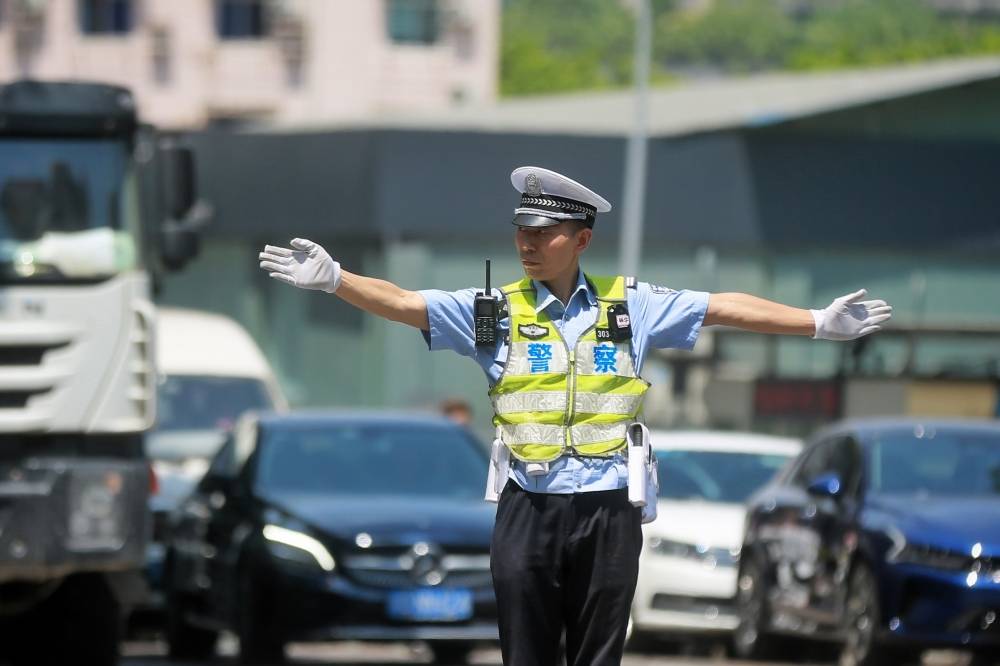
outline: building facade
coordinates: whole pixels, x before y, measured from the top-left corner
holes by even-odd
[[[0,82],[22,77],[53,80],[95,79],[127,86],[135,92],[142,120],[167,128],[182,129],[217,124],[253,122],[302,123],[349,121],[384,113],[435,110],[462,104],[488,104],[496,98],[500,11],[499,0],[89,0],[0,0]]]
[[[651,354],[643,373],[654,385],[645,402],[650,423],[750,428],[799,433],[840,414],[897,413],[992,415],[1000,406],[1000,221],[1000,190],[994,185],[1000,166],[1000,64],[989,60],[901,90],[897,78],[912,82],[913,70],[867,74],[870,83],[849,79],[834,96],[805,104],[816,75],[808,75],[784,95],[796,105],[774,106],[782,91],[766,80],[755,94],[747,82],[729,82],[720,89],[677,90],[652,109],[641,278],[664,286],[717,292],[744,291],[803,307],[823,307],[836,297],[862,287],[895,305],[892,329],[854,345],[708,329],[694,352]],[[614,100],[598,96],[571,108],[549,109],[543,101],[497,110],[494,120],[448,118],[423,127],[384,126],[243,133],[204,132],[190,137],[198,153],[202,192],[217,206],[218,216],[206,233],[203,256],[163,285],[161,302],[223,310],[246,324],[265,348],[294,404],[428,407],[455,393],[472,401],[478,427],[488,428],[489,403],[483,373],[475,363],[450,353],[429,354],[418,331],[366,315],[327,293],[298,291],[265,276],[255,261],[260,247],[300,236],[320,242],[349,270],[388,279],[408,289],[482,287],[485,257],[492,258],[494,285],[521,277],[510,221],[518,199],[508,180],[511,168],[532,163],[566,173],[595,188],[616,207],[600,217],[584,266],[597,275],[617,272],[625,136],[612,128],[586,132],[582,119],[599,108],[594,125],[616,116]],[[733,95],[744,105],[742,124],[734,114],[717,117],[714,131],[703,123],[707,115],[734,107]],[[749,103],[756,96],[767,104],[759,109]]]

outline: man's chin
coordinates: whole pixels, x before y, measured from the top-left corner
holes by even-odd
[[[537,264],[522,264],[522,266],[526,275],[533,279],[544,279],[544,272],[541,265]]]

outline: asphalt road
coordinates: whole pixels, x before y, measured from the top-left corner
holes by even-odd
[[[350,643],[292,645],[289,650],[289,664],[330,665],[362,664],[368,666],[430,663],[430,654],[421,645]],[[700,657],[678,655],[676,650],[666,646],[655,646],[640,652],[628,652],[622,666],[734,666],[741,664],[749,666],[750,662],[728,660],[720,655]],[[166,648],[162,642],[128,642],[124,648],[123,666],[182,666],[181,662],[172,662],[166,656]],[[924,660],[924,666],[963,666],[968,661],[963,655],[948,653],[929,653]],[[236,642],[224,637],[219,646],[219,657],[204,664],[235,664]],[[501,666],[499,651],[494,649],[479,649],[471,655],[470,664]],[[752,666],[785,666],[781,664],[766,665],[754,661]],[[183,662],[183,666],[203,666],[190,662]],[[807,662],[796,661],[794,666],[806,666]]]

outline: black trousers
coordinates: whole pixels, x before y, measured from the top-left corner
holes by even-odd
[[[500,497],[491,549],[491,567],[498,608],[501,649],[505,666],[555,666],[561,634],[565,629],[568,666],[620,666],[630,608],[636,586],[642,538],[640,510],[629,503],[626,489],[572,494],[546,494],[524,491],[511,479]]]

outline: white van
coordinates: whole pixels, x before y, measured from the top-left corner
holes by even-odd
[[[162,572],[163,540],[169,513],[188,495],[204,474],[211,460],[239,416],[247,410],[282,411],[287,410],[287,402],[267,360],[248,332],[234,320],[216,313],[182,308],[162,307],[157,309],[156,350],[158,381],[157,417],[154,427],[145,437],[145,451],[152,464],[158,483],[158,492],[151,497],[150,504],[153,513],[154,533],[147,559],[149,579],[154,590],[158,588]]]

